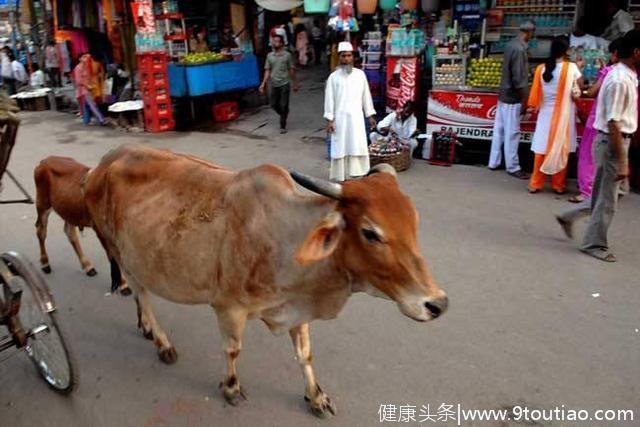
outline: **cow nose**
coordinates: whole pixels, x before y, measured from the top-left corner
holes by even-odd
[[[425,307],[434,319],[438,317],[445,312],[448,306],[448,298],[445,296],[434,300],[425,302]]]

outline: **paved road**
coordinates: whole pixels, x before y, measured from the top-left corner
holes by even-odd
[[[444,403],[475,409],[499,409],[522,405],[534,409],[550,409],[564,404],[566,409],[635,409],[634,423],[520,422],[465,423],[480,426],[548,425],[553,426],[640,426],[640,278],[640,196],[625,197],[610,234],[620,262],[611,266],[579,254],[574,243],[564,239],[552,215],[569,204],[549,193],[528,195],[522,183],[501,173],[475,167],[437,168],[419,162],[400,176],[401,186],[414,200],[423,218],[420,229],[421,247],[437,278],[451,299],[450,311],[440,320],[423,325],[405,318],[391,302],[355,295],[337,320],[312,323],[314,362],[320,383],[338,405],[338,416],[322,422],[309,415],[302,399],[303,383],[288,337],[274,337],[257,321],[248,326],[239,365],[240,378],[250,398],[239,408],[227,407],[216,388],[225,366],[214,316],[210,308],[177,305],[155,298],[154,311],[180,353],[177,365],[165,366],[157,359],[154,346],[137,331],[133,299],[108,295],[108,265],[91,230],[86,232],[81,242],[100,273],[95,279],[84,276],[62,231],[61,221],[52,214],[48,243],[54,273],[47,277],[59,305],[61,322],[74,349],[82,382],[73,397],[61,398],[46,389],[23,354],[0,365],[0,426],[378,426],[380,404],[417,405],[416,425],[456,425],[455,420],[419,424],[419,406],[429,404],[433,413]],[[245,118],[226,133],[133,134],[98,128],[83,128],[73,116],[57,113],[25,113],[11,168],[33,192],[31,173],[40,158],[53,154],[67,155],[94,165],[107,150],[129,140],[189,153],[233,167],[247,167],[269,161],[324,177],[327,172],[319,115],[307,101],[321,96],[318,82],[307,83],[294,104],[289,135],[278,136],[275,117],[267,110]],[[37,262],[37,243],[34,231],[35,209],[31,206],[3,206],[0,212],[0,248],[20,250]],[[4,197],[15,194],[9,185]]]

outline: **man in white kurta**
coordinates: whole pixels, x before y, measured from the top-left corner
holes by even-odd
[[[418,144],[416,140],[417,130],[417,119],[414,113],[414,106],[412,101],[407,101],[401,110],[391,113],[378,123],[376,130],[370,133],[370,139],[372,143],[378,142],[384,140],[388,140],[394,134],[401,142],[408,146],[412,151],[416,148]]]
[[[353,49],[350,42],[341,42],[338,47],[340,58],[340,65],[329,77],[326,83],[324,117],[328,121],[327,130],[331,135],[331,160],[330,179],[334,181],[341,181],[366,175],[370,170],[367,138],[364,119],[368,117],[371,128],[376,128],[375,111],[366,76],[364,72],[353,67]]]

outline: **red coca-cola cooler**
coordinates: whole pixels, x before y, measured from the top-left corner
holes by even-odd
[[[387,56],[387,63],[386,88],[386,106],[387,112],[395,111],[402,106],[408,101],[416,101],[419,91],[420,62],[418,56],[408,57],[401,57]]]

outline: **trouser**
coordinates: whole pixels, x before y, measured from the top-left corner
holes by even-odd
[[[313,43],[314,52],[315,56],[315,60],[316,64],[321,64],[321,60],[323,53],[325,49],[325,45],[324,41],[320,40],[315,40],[311,43]]]
[[[104,124],[104,118],[102,114],[96,104],[91,94],[84,96],[83,101],[84,99],[83,106],[83,122],[86,126],[90,123],[92,114],[94,115],[100,124]]]
[[[270,104],[271,106],[276,112],[280,117],[280,129],[286,129],[287,119],[289,112],[290,86],[291,85],[287,84],[282,86],[276,87],[272,87],[271,91]]]
[[[636,139],[629,149],[630,171],[630,175],[629,180],[631,188],[636,192],[640,192],[640,143],[638,139]]]
[[[533,190],[539,190],[543,189],[547,175],[540,170],[544,161],[546,156],[541,154],[535,154],[533,172],[529,184],[529,188]],[[567,168],[565,167],[563,170],[551,176],[552,186],[553,189],[558,192],[564,192],[566,185]]]
[[[61,87],[60,69],[61,68],[47,68],[47,73],[52,87]]]
[[[518,151],[520,140],[520,122],[521,104],[507,104],[499,101],[493,129],[493,134],[489,164],[489,168],[497,168],[502,164],[503,146],[506,170],[511,173],[519,171],[521,168],[519,162]]]
[[[564,212],[559,218],[572,222],[591,213],[589,224],[582,243],[582,249],[602,248],[609,249],[607,235],[616,209],[618,197],[618,191],[620,183],[617,179],[618,171],[618,156],[610,146],[607,135],[599,133],[593,143],[594,157],[596,164],[596,173],[592,193],[592,198]],[[626,157],[629,144],[629,138],[624,138],[624,154]]]
[[[17,84],[16,79],[13,78],[3,77],[3,84],[6,91],[7,91],[8,95],[13,95],[17,93],[16,82]]]

